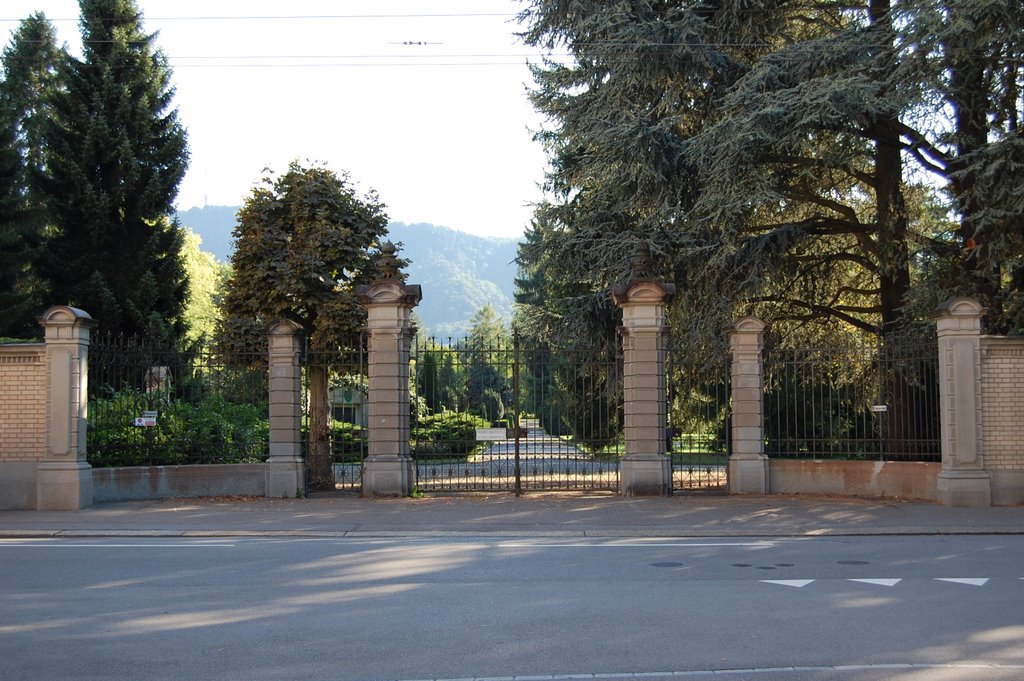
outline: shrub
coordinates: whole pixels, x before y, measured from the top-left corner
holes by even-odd
[[[222,463],[256,463],[266,460],[269,426],[265,405],[232,403],[222,395],[210,395],[194,402],[161,398],[136,390],[123,390],[109,396],[91,400],[89,406],[89,427],[87,433],[88,459],[93,466],[175,465]],[[156,425],[148,427],[134,425],[134,419],[144,411],[157,411]]]
[[[423,417],[411,429],[414,456],[444,455],[467,456],[483,449],[483,444],[476,441],[476,429],[490,427],[490,423],[485,419],[473,414],[461,412],[444,411],[439,413]]]

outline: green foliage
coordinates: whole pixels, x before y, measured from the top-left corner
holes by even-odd
[[[231,274],[221,306],[222,319],[218,337],[223,343],[240,351],[265,345],[265,325],[279,319],[293,320],[305,329],[312,351],[330,351],[346,347],[349,339],[365,324],[365,311],[356,298],[355,286],[372,282],[380,273],[370,251],[386,233],[387,217],[375,193],[359,196],[346,174],[339,175],[324,167],[303,167],[294,161],[283,175],[275,178],[268,171],[261,186],[255,188],[238,214]],[[306,453],[307,480],[312,488],[333,488],[328,367],[324,362],[307,366],[309,405],[309,439]]]
[[[43,310],[45,291],[36,269],[44,238],[45,214],[38,186],[38,177],[42,164],[41,124],[46,115],[46,100],[53,90],[53,74],[58,54],[53,26],[40,14],[35,14],[22,22],[0,58],[3,72],[0,81],[0,332],[25,336],[36,335],[38,331],[35,317]]]
[[[184,231],[184,241],[181,253],[189,287],[183,317],[187,329],[186,340],[192,343],[204,338],[210,339],[215,336],[220,316],[219,302],[223,294],[223,288],[230,272],[227,266],[218,262],[213,255],[202,250],[202,241],[196,233],[186,227]]]
[[[528,44],[571,53],[570,60],[552,60],[535,68],[534,105],[552,122],[536,136],[547,147],[552,167],[547,180],[553,199],[537,208],[534,233],[520,252],[521,290],[555,308],[551,314],[529,299],[521,317],[539,332],[574,326],[585,332],[609,286],[643,275],[675,281],[679,290],[673,314],[698,344],[738,313],[752,313],[793,326],[835,322],[873,334],[906,324],[913,316],[907,302],[920,252],[933,240],[932,223],[915,221],[913,174],[932,173],[947,186],[960,220],[951,246],[933,252],[960,271],[961,286],[1004,309],[999,287],[1011,286],[1015,278],[998,272],[1019,267],[1021,201],[1017,188],[1024,165],[1017,123],[1021,112],[1023,15],[1009,4],[979,0],[950,3],[923,0],[893,4],[879,0],[855,8],[843,2],[777,3],[752,12],[746,3],[602,3],[591,0],[532,0],[520,17]],[[642,247],[652,254],[645,267],[631,260]]]
[[[210,394],[196,401],[172,399],[155,402],[152,394],[140,390],[124,389],[105,397],[96,397],[89,402],[88,459],[92,466],[176,465],[226,463],[260,463],[266,459],[269,428],[265,407],[259,405],[231,402],[223,394]],[[147,410],[158,411],[155,427],[134,426],[134,419]]]
[[[20,162],[9,127],[0,127],[0,335],[10,334],[25,335],[36,333],[34,318],[40,311],[41,302],[32,272],[38,254],[42,236],[33,221],[22,194],[20,180]]]
[[[386,233],[387,217],[375,193],[359,196],[347,174],[338,174],[324,167],[305,168],[294,161],[283,175],[275,178],[269,172],[238,213],[238,224],[234,232],[236,250],[232,257],[232,271],[222,305],[224,339],[246,345],[260,342],[265,324],[277,319],[292,319],[305,328],[315,349],[329,349],[363,326],[365,314],[355,298],[354,286],[371,281],[376,271],[370,252]]]
[[[334,420],[332,424],[334,462],[360,461],[364,458],[368,445],[368,441],[362,428],[356,424]]]
[[[484,448],[476,439],[476,429],[490,427],[492,423],[481,417],[471,413],[444,411],[440,413],[422,417],[411,429],[411,438],[413,442],[412,452],[414,457],[433,456],[453,456],[464,457]]]
[[[81,0],[82,58],[62,54],[56,74],[61,89],[54,94],[44,125],[44,180],[42,184],[54,230],[40,264],[54,300],[84,308],[108,330],[180,339],[184,331],[182,313],[188,286],[181,260],[182,232],[171,219],[173,203],[188,163],[186,134],[172,105],[171,71],[164,56],[155,46],[155,36],[144,32],[140,13],[134,0]]]

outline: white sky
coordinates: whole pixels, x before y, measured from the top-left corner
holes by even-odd
[[[528,49],[516,41],[514,15],[521,7],[517,0],[138,0],[148,32],[159,31],[157,44],[170,60],[181,119],[188,130],[192,161],[176,202],[180,210],[200,205],[240,205],[267,166],[279,174],[291,160],[320,161],[338,172],[347,170],[360,187],[376,189],[392,221],[435,223],[479,235],[518,237],[530,222],[530,203],[540,200],[545,157],[530,133],[542,124],[526,99]],[[79,53],[78,0],[3,0],[0,4],[0,30],[5,46],[20,19],[41,10],[57,27],[61,41]],[[404,45],[406,41],[432,43],[427,45]]]

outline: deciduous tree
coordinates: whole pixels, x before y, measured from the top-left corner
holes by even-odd
[[[222,338],[240,348],[261,344],[266,323],[282,318],[294,320],[308,332],[311,349],[325,353],[342,348],[365,323],[365,314],[355,297],[353,286],[373,280],[377,267],[369,252],[387,232],[387,215],[373,191],[361,197],[346,174],[338,174],[322,166],[306,167],[294,162],[279,178],[268,173],[260,186],[255,187],[238,214],[238,224],[234,232],[236,248],[222,306]],[[314,488],[333,485],[330,450],[330,407],[328,397],[328,361],[311,361],[307,368],[310,400],[307,464],[308,482]]]

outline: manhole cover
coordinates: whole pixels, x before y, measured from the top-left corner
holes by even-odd
[[[866,565],[871,564],[867,561],[853,560],[843,560],[838,562],[838,564],[845,565]]]
[[[683,563],[675,562],[659,562],[650,564],[654,567],[663,568],[667,568],[680,567],[684,565]]]

